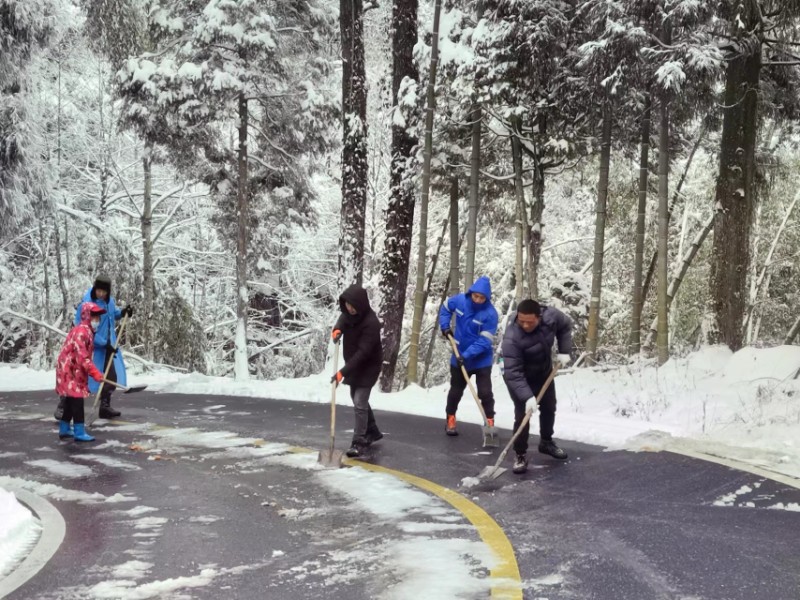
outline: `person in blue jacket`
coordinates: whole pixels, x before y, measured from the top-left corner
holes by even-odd
[[[453,336],[457,345],[460,357],[458,361],[453,353],[450,362],[450,388],[448,393],[446,411],[446,434],[452,436],[458,435],[456,424],[456,412],[467,383],[461,370],[462,363],[469,376],[475,375],[478,395],[490,426],[494,426],[494,398],[492,390],[491,375],[493,356],[493,345],[498,323],[498,314],[491,302],[491,285],[488,277],[482,276],[465,293],[450,297],[442,304],[439,315],[439,326],[445,338]],[[451,326],[452,316],[455,315],[455,323]]]
[[[92,287],[88,289],[76,310],[75,324],[80,323],[80,315],[83,302],[93,302],[106,311],[101,317],[100,322],[94,336],[94,345],[93,362],[99,371],[104,372],[110,360],[114,360],[105,379],[125,386],[127,382],[125,366],[121,350],[117,349],[116,321],[127,315],[129,317],[133,315],[133,308],[129,305],[121,310],[117,307],[111,292],[111,278],[100,274],[95,280]],[[99,418],[116,418],[122,414],[110,406],[111,396],[116,386],[103,384],[100,400]],[[100,384],[92,379],[89,384],[90,393],[96,394]]]

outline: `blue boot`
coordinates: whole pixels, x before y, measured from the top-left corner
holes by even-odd
[[[90,442],[96,439],[92,436],[87,434],[85,430],[85,423],[76,423],[74,426],[74,437],[75,441],[84,442]]]
[[[68,421],[60,420],[59,423],[59,438],[63,440],[63,439],[74,438],[74,433]]]

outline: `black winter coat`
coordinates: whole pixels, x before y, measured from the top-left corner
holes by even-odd
[[[513,400],[524,401],[534,396],[531,385],[542,384],[552,370],[552,344],[557,340],[559,354],[569,354],[572,350],[572,322],[569,317],[554,307],[543,307],[539,325],[530,333],[525,332],[517,323],[516,314],[509,324],[504,335],[502,345],[502,353],[504,361],[504,379]]]
[[[345,384],[355,387],[371,387],[377,382],[382,365],[383,357],[380,333],[381,325],[377,316],[370,306],[366,290],[359,285],[352,285],[341,294],[339,301],[342,313],[334,328],[343,331],[343,354],[346,364],[341,370]],[[344,302],[348,302],[357,309],[357,315],[349,315]]]

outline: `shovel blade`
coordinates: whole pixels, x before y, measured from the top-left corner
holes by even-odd
[[[319,464],[326,468],[342,468],[343,454],[342,450],[330,449],[326,449],[319,452],[318,461]]]
[[[479,473],[478,478],[482,480],[492,480],[497,478],[504,473],[507,469],[502,467],[496,466],[487,466]]]
[[[138,392],[145,390],[148,386],[146,384],[144,385],[132,386],[127,388],[123,393],[128,394]]]
[[[499,447],[500,445],[499,437],[497,431],[495,427],[487,426],[483,426],[483,447]]]

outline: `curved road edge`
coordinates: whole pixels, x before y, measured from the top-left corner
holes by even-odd
[[[11,490],[19,501],[28,507],[40,520],[42,529],[41,534],[33,549],[25,559],[11,571],[8,576],[0,580],[0,598],[4,598],[20,587],[39,572],[53,556],[60,546],[64,539],[66,531],[66,524],[60,512],[49,502],[41,497],[22,489],[11,486]]]

